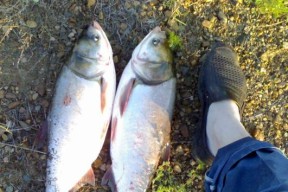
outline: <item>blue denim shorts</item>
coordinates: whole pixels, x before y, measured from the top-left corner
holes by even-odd
[[[288,160],[281,151],[269,143],[256,140],[250,137],[246,137],[224,147],[219,150],[210,169],[206,172],[205,179],[205,190],[208,192],[223,192],[260,192],[270,192],[274,191],[281,192],[288,192]]]

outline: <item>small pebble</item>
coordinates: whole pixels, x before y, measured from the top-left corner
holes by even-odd
[[[4,90],[0,90],[0,99],[3,99],[4,98],[4,94],[5,94]]]
[[[55,41],[57,40],[53,37],[50,37],[50,41]]]
[[[26,112],[25,108],[24,107],[20,107],[19,112],[19,113],[23,113]]]
[[[3,141],[7,141],[8,140],[8,136],[6,134],[2,134],[1,136]]]
[[[172,12],[168,10],[164,12],[165,16],[165,17],[169,18],[172,14]]]
[[[9,161],[9,158],[7,156],[3,158],[3,162],[6,163],[10,162]]]
[[[22,63],[25,63],[29,60],[25,57],[22,57],[21,60]]]
[[[101,159],[96,159],[96,160],[93,164],[93,168],[97,168],[96,169],[100,167],[102,164],[102,163]]]
[[[96,1],[97,0],[88,0],[87,3],[87,7],[88,9],[95,5]]]
[[[253,136],[257,139],[261,141],[264,141],[265,137],[263,130],[260,129],[256,129],[253,134]]]
[[[11,93],[6,93],[5,97],[8,99],[16,99],[17,98],[15,94]]]
[[[182,125],[180,128],[180,131],[183,137],[189,137],[189,131],[186,125]]]
[[[115,64],[119,62],[119,59],[117,55],[113,57],[113,60]]]
[[[227,18],[225,14],[221,11],[219,11],[217,15],[217,16],[221,22],[226,23],[227,23]]]
[[[284,49],[288,49],[288,42],[283,42],[283,47]]]
[[[210,42],[208,41],[203,41],[202,43],[202,47],[204,47],[205,48],[210,46]]]
[[[179,165],[175,165],[173,169],[176,173],[181,173],[182,171],[180,166]]]
[[[176,151],[176,154],[181,155],[184,153],[183,149],[181,145],[177,146],[177,147],[175,151]]]
[[[128,25],[125,23],[122,23],[120,24],[120,28],[123,32],[127,27]]]
[[[8,186],[7,188],[6,186],[6,192],[13,192],[13,187],[12,186]]]
[[[26,23],[26,25],[30,28],[36,28],[37,27],[37,23],[35,21],[31,20],[27,20]]]
[[[24,175],[23,177],[23,181],[27,183],[31,181],[31,177],[28,175]]]
[[[74,33],[72,32],[70,33],[69,33],[68,37],[71,38],[75,37],[74,36]]]
[[[19,125],[24,129],[27,130],[27,131],[31,129],[29,125],[25,122],[21,121],[19,121]]]
[[[42,96],[45,94],[45,89],[44,85],[40,84],[42,85],[37,86],[36,90],[39,95]]]
[[[105,171],[106,170],[106,166],[107,165],[103,164],[100,166],[100,170]]]
[[[202,23],[202,26],[206,28],[211,29],[213,25],[210,21],[206,20],[205,19]]]
[[[32,96],[32,99],[35,100],[37,99],[39,94],[38,93],[34,93]]]
[[[42,105],[40,106],[47,108],[49,106],[49,102],[47,100],[43,99],[40,104]]]
[[[35,107],[35,111],[38,112],[40,111],[41,107],[42,106],[38,105],[36,106]]]
[[[14,101],[16,102],[11,102],[8,106],[9,109],[13,109],[17,107],[17,106],[21,104],[21,102],[19,101]]]

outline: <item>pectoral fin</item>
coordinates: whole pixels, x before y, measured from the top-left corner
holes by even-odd
[[[84,185],[87,184],[91,184],[89,185],[95,186],[95,176],[92,168],[90,168],[87,172],[80,180],[73,188],[68,191],[71,192],[75,192],[79,189]]]
[[[134,85],[135,83],[135,79],[130,79],[128,83],[125,87],[123,91],[122,89],[122,95],[120,97],[120,113],[122,116],[127,106],[129,99],[130,96]]]
[[[104,112],[106,105],[106,93],[108,85],[108,84],[103,77],[101,80],[101,107],[102,113]]]

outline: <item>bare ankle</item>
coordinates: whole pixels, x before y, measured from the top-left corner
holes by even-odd
[[[240,139],[250,136],[240,121],[240,116],[238,107],[234,101],[230,100],[225,100],[217,102],[211,104],[208,112],[206,132],[208,140],[208,145],[211,152],[215,157],[218,150],[223,147]]]

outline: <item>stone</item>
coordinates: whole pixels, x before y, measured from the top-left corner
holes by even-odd
[[[25,113],[26,111],[24,107],[20,107],[19,112],[20,113]]]
[[[221,11],[219,11],[217,15],[218,19],[222,22],[225,23],[227,23],[227,19],[228,20],[226,15]]]
[[[87,7],[88,9],[95,5],[96,1],[97,0],[88,0],[87,3]]]
[[[98,168],[102,165],[102,163],[101,159],[96,159],[96,161],[94,161],[93,166],[93,168],[97,169]]]
[[[175,165],[173,168],[173,170],[177,173],[181,173],[182,171],[180,166],[179,165]]]
[[[32,99],[35,100],[37,99],[39,94],[38,93],[34,93],[32,96]]]
[[[180,144],[179,147],[178,145],[175,151],[177,155],[182,155],[184,152],[183,148]]]
[[[114,63],[118,63],[119,61],[119,59],[117,55],[116,54],[113,58]]]
[[[51,36],[50,38],[50,42],[51,40],[52,42],[57,40],[55,38]]]
[[[19,101],[14,101],[16,102],[11,102],[8,106],[9,109],[13,109],[17,107],[17,106],[21,104],[21,102]]]
[[[26,25],[30,28],[36,28],[37,27],[37,23],[35,21],[31,20],[27,20],[26,23]]]
[[[202,23],[202,26],[206,28],[211,29],[213,25],[210,21],[206,20],[205,19]]]
[[[5,94],[4,90],[0,90],[0,99],[3,99],[4,98],[4,94]]]
[[[106,170],[106,166],[107,165],[103,164],[100,166],[100,170],[105,171]]]
[[[17,98],[15,94],[11,93],[6,93],[5,97],[8,99],[16,99]]]
[[[283,42],[283,47],[284,49],[288,49],[288,42]]]
[[[73,38],[75,34],[72,32],[70,33],[69,33],[68,37],[71,38]]]
[[[25,122],[23,121],[19,121],[19,125],[24,129],[28,131],[29,130],[31,130],[30,126]]]
[[[189,137],[189,131],[187,126],[186,125],[182,125],[180,128],[180,131],[183,137]]]

